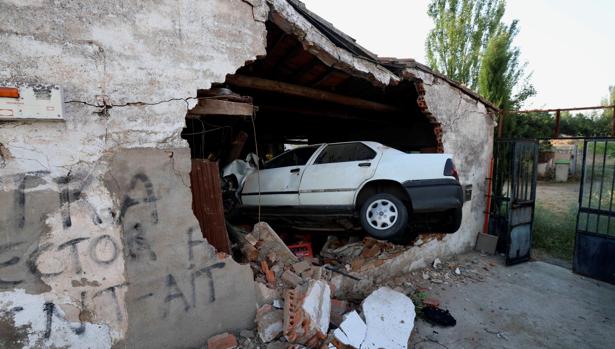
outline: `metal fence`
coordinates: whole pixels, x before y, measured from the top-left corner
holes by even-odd
[[[506,254],[506,264],[513,264],[527,261],[530,257],[536,190],[538,142],[529,140],[519,140],[515,141],[496,141],[494,149],[494,171],[492,211],[491,215],[494,220],[495,234],[500,236],[502,243],[499,248]]]
[[[573,265],[575,272],[608,282],[615,283],[615,215],[613,201],[615,186],[615,138],[606,138],[602,139],[587,139],[584,143],[581,184],[579,195],[579,208],[577,216],[574,258]]]

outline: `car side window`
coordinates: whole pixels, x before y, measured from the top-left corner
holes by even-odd
[[[274,158],[265,164],[264,169],[269,169],[285,167],[294,166],[305,166],[310,158],[319,147],[320,146],[308,146],[306,147],[301,147],[296,149],[290,150]]]
[[[364,144],[362,143],[345,143],[343,144],[338,144],[328,145],[316,159],[315,164],[321,164],[356,161],[364,161],[373,159],[376,155],[376,152]]]

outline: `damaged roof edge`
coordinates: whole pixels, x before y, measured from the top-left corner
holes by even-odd
[[[305,4],[298,0],[267,0],[271,7],[270,19],[288,33],[296,36],[308,50],[314,54],[324,63],[331,67],[335,67],[354,76],[366,78],[376,85],[384,85],[395,84],[402,80],[409,78],[402,72],[407,69],[415,69],[441,79],[478,102],[482,103],[492,112],[500,112],[499,108],[474,91],[444,75],[412,59],[404,59],[380,57],[358,44],[354,39],[336,28],[329,22],[306,8]]]
[[[475,91],[452,79],[443,74],[436,71],[425,65],[418,62],[413,59],[409,59],[387,58],[383,57],[378,60],[386,67],[393,70],[415,69],[434,76],[445,81],[450,85],[458,89],[470,97],[483,104],[489,109],[494,112],[499,112],[500,109]]]
[[[303,4],[295,0],[267,0],[271,8],[269,19],[287,33],[295,36],[309,52],[313,54],[325,64],[358,77],[364,78],[379,86],[393,85],[401,81],[399,77],[377,61],[375,55],[356,44],[353,39],[335,29],[332,25],[306,9]],[[356,49],[350,50],[339,45],[348,46],[353,45]],[[319,23],[318,27],[313,23]]]

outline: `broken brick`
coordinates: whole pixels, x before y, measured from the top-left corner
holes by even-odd
[[[273,285],[274,283],[275,285],[275,274],[270,270],[268,265],[266,261],[261,261],[261,269],[263,272],[268,283]]]
[[[235,336],[231,334],[227,333],[222,333],[209,338],[207,342],[208,349],[230,349],[237,348],[238,344]]]
[[[299,285],[303,282],[303,279],[296,274],[289,270],[287,270],[282,273],[281,280],[293,287],[297,287]]]
[[[425,299],[422,302],[424,306],[439,307],[440,303],[439,300],[436,299],[432,297],[429,297]]]
[[[331,292],[328,284],[323,281],[312,281],[304,294],[299,289],[287,290],[285,294],[284,311],[284,335],[290,343],[302,344],[310,348],[318,348],[327,335],[330,318],[330,300]]]
[[[376,239],[368,237],[366,237],[363,241],[363,246],[364,244],[365,248],[370,248],[375,245],[379,243],[378,242]]]
[[[295,273],[300,274],[302,273],[311,267],[311,263],[305,260],[301,261],[292,265],[292,269],[293,269]]]
[[[364,248],[361,254],[361,257],[366,258],[372,258],[378,255],[381,251],[381,247],[377,244],[376,244],[371,247],[367,248]]]
[[[365,260],[361,258],[357,258],[351,262],[351,270],[355,272],[360,271],[364,265],[365,264]]]
[[[330,322],[338,328],[343,320],[343,315],[347,313],[349,309],[349,305],[347,301],[336,299],[331,299],[331,309]]]

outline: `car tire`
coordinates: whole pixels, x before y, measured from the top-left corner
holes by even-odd
[[[454,233],[458,230],[461,225],[462,217],[462,209],[460,206],[459,208],[453,209],[449,211],[449,215],[450,223],[445,229],[445,233],[449,234],[453,234]]]
[[[360,210],[360,221],[362,226],[366,232],[377,239],[392,240],[398,240],[402,235],[406,233],[406,229],[408,224],[408,210],[402,201],[397,197],[391,194],[385,193],[379,193],[368,198],[363,204]]]

